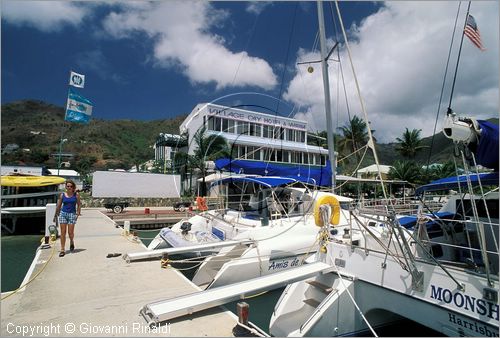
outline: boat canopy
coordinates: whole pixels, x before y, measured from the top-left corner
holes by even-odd
[[[292,178],[282,177],[229,177],[213,182],[212,185],[213,186],[220,184],[238,182],[254,183],[265,186],[271,188],[275,187],[295,183],[300,181]]]
[[[463,175],[445,178],[434,181],[426,185],[417,188],[415,194],[419,195],[427,191],[431,191],[451,189],[457,189],[458,186],[463,187],[467,187],[467,176],[469,177],[472,185],[476,187],[480,183],[485,186],[490,185],[499,185],[499,177],[498,172],[493,172],[491,173],[484,173],[467,175]]]
[[[61,177],[55,176],[24,176],[21,175],[17,176],[1,176],[1,186],[24,187],[38,187],[54,185],[58,185],[64,183],[65,179]]]
[[[240,174],[251,174],[263,176],[276,176],[284,178],[290,178],[304,183],[317,185],[320,186],[331,186],[332,182],[331,178],[332,174],[331,168],[328,161],[327,166],[317,166],[304,164],[302,165],[295,164],[291,165],[247,160],[236,160],[228,158],[222,158],[215,161],[216,168],[219,170],[228,170],[228,171]]]

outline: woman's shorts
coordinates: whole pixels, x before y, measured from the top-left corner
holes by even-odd
[[[75,224],[77,220],[77,218],[76,213],[69,213],[62,211],[61,211],[59,216],[58,218],[59,224]]]

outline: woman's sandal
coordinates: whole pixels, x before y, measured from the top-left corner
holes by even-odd
[[[70,251],[73,252],[75,248],[74,244],[71,244],[70,247]]]
[[[59,257],[64,257],[65,255],[65,251],[61,251],[59,254]]]

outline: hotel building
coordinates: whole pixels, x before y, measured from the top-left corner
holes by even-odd
[[[268,114],[264,113],[212,104],[198,104],[180,126],[181,135],[187,137],[187,152],[192,155],[196,147],[193,137],[199,129],[205,126],[208,134],[218,134],[224,137],[230,146],[233,159],[248,160],[314,166],[324,166],[328,157],[328,150],[321,147],[307,144],[307,121]]]

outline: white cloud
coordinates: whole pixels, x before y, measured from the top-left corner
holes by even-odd
[[[246,7],[246,11],[253,14],[259,14],[267,7],[273,4],[272,3],[271,1],[251,1],[247,3]]]
[[[178,2],[170,1],[166,2],[152,3],[147,7],[131,10],[125,9],[111,13],[104,21],[104,26],[107,32],[116,38],[124,38],[143,33],[155,40],[154,55],[157,65],[168,68],[177,67],[194,83],[214,83],[218,89],[233,86],[256,86],[266,89],[271,89],[276,85],[277,79],[271,67],[265,60],[251,56],[246,52],[233,52],[225,47],[223,38],[210,32],[210,28],[221,22],[228,16],[227,12],[214,9],[208,2],[194,1],[188,1]]]
[[[2,19],[14,25],[29,25],[45,32],[59,31],[66,25],[78,26],[89,13],[88,8],[80,6],[77,2],[45,1],[21,1],[7,0],[1,2]]]
[[[459,2],[417,2],[395,1],[387,3],[376,13],[366,18],[357,26],[351,27],[349,31],[354,64],[372,127],[378,140],[384,142],[392,141],[403,133],[404,127],[422,129],[421,136],[430,136],[433,130],[453,26]],[[472,3],[471,10],[480,29],[487,52],[481,52],[465,37],[452,107],[458,114],[479,118],[498,117],[499,57],[499,43],[498,2],[477,1]],[[312,75],[306,72],[307,65],[298,66],[296,75],[289,84],[285,98],[302,107],[300,115],[310,121],[312,130],[323,130],[325,123],[324,105],[321,69],[318,63]],[[361,115],[347,53],[343,47],[341,55],[351,114]],[[448,76],[439,119],[438,132],[447,107],[457,52],[451,56]],[[331,61],[329,70],[334,121],[336,114],[338,64]],[[340,110],[338,126],[344,125],[347,119],[343,89],[340,88]],[[319,54],[299,50],[297,61],[319,60]],[[457,31],[461,30],[467,4],[462,4]],[[458,49],[459,39],[454,41],[454,51]]]

